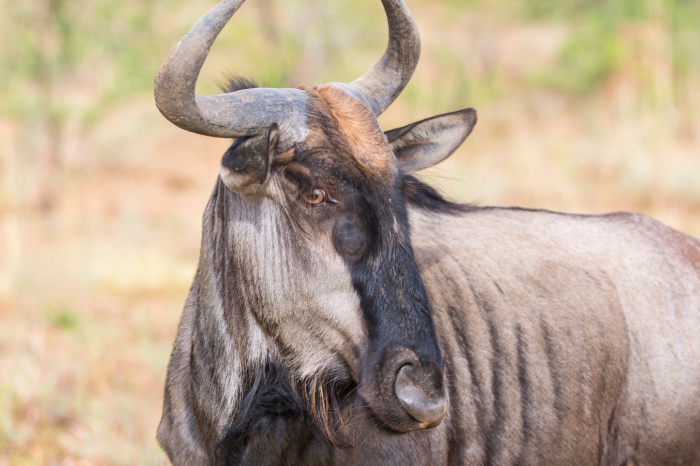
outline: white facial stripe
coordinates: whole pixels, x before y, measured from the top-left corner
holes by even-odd
[[[237,255],[235,259],[246,271],[241,290],[246,305],[267,330],[272,332],[291,353],[292,365],[299,370],[301,376],[309,376],[330,365],[337,365],[342,357],[357,377],[359,362],[356,357],[357,351],[366,345],[368,334],[361,310],[359,297],[353,288],[350,274],[344,261],[335,250],[330,230],[316,238],[295,228],[284,209],[284,195],[278,182],[272,182],[267,185],[266,196],[236,196],[240,201],[231,212],[229,237]]]

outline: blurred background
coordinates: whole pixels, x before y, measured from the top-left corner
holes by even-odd
[[[159,115],[152,101],[152,79],[169,49],[216,0],[0,0],[0,465],[168,465],[154,438],[160,415],[165,371],[180,312],[198,260],[201,215],[215,181],[219,159],[231,141],[202,137],[179,130]],[[700,0],[407,0],[424,38],[422,58],[411,84],[380,121],[384,130],[471,105],[479,111],[479,123],[467,142],[450,160],[422,176],[453,199],[491,205],[515,205],[581,213],[627,210],[645,213],[693,236],[700,233]],[[227,69],[251,77],[270,87],[311,86],[330,81],[352,81],[382,55],[387,37],[385,18],[379,0],[248,0],[224,31],[208,58],[198,92],[212,94]]]

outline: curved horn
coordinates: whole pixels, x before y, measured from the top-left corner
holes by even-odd
[[[377,117],[385,111],[400,94],[406,86],[412,76],[420,57],[421,41],[417,26],[410,12],[402,0],[382,0],[383,5],[387,16],[389,28],[389,44],[382,58],[367,72],[350,84],[332,83],[349,92],[369,106]]]
[[[262,134],[274,121],[280,128],[279,150],[286,150],[309,134],[306,121],[308,97],[306,93],[297,89],[249,89],[226,94],[205,97],[195,96],[195,87],[201,68],[216,37],[245,0],[223,0],[200,19],[172,50],[161,66],[155,80],[155,98],[157,107],[168,120],[181,128],[200,134],[217,137],[248,137]],[[378,116],[395,100],[408,83],[416,67],[420,53],[420,36],[410,12],[402,0],[382,0],[389,24],[389,44],[382,58],[366,73],[350,84],[333,83],[363,101]]]
[[[306,106],[309,98],[303,91],[296,89],[248,89],[226,94],[204,97],[195,95],[195,87],[201,68],[216,37],[245,0],[224,0],[202,17],[171,51],[161,66],[155,80],[155,101],[160,112],[171,122],[183,129],[200,134],[217,137],[230,138],[255,136],[267,130],[271,123],[276,122],[280,127],[280,149],[285,150],[305,138],[308,133],[306,122]]]

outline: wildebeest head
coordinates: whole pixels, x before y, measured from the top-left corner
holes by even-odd
[[[411,246],[406,202],[403,192],[404,176],[445,159],[465,140],[477,118],[471,109],[431,118],[384,134],[376,119],[404,89],[414,70],[420,53],[420,41],[414,21],[402,0],[382,0],[389,20],[390,39],[386,54],[371,70],[351,84],[331,83],[311,89],[242,89],[211,97],[195,96],[194,89],[200,69],[214,39],[244,0],[224,0],[194,26],[167,57],[156,79],[156,103],[167,119],[187,130],[212,136],[237,138],[221,159],[219,182],[205,214],[203,249],[207,247],[216,273],[228,278],[221,292],[226,294],[231,328],[243,324],[241,309],[249,310],[264,334],[271,339],[295,378],[306,381],[324,373],[347,382],[382,425],[403,432],[439,425],[447,410],[442,358],[432,325],[427,299]]]

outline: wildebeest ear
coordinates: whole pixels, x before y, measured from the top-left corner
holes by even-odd
[[[405,174],[412,173],[432,166],[444,160],[454,152],[464,141],[471,132],[477,121],[476,112],[472,107],[455,112],[441,115],[426,119],[385,133],[389,143]]]
[[[247,194],[259,191],[269,176],[270,166],[275,153],[280,136],[279,126],[273,122],[267,132],[248,138],[239,138],[229,147],[222,158],[219,169],[220,176],[225,185],[233,191],[242,194]]]

